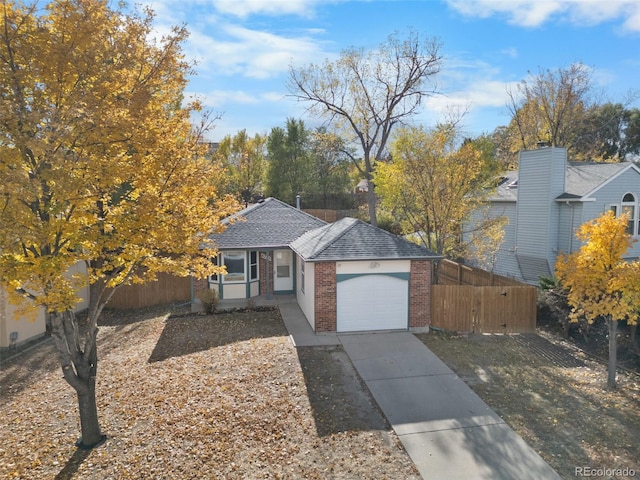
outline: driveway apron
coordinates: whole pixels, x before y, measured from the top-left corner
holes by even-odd
[[[530,447],[449,368],[410,332],[389,332],[385,333],[342,334],[337,335],[349,357],[401,441],[423,478],[532,480],[549,479],[560,479],[556,472]]]

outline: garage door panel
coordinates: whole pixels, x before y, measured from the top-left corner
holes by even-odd
[[[401,278],[385,275],[365,275],[338,282],[337,287],[337,330],[341,332],[353,331],[399,329],[406,329],[408,325],[408,281]]]

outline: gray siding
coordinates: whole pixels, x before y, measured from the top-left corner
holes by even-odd
[[[508,223],[504,227],[504,236],[503,241],[498,251],[494,268],[494,273],[505,276],[515,278],[521,281],[522,277],[516,257],[516,228],[517,222],[516,203],[496,203],[492,205],[491,210],[496,217],[500,216],[504,216],[508,219]]]
[[[636,198],[636,202],[640,201],[640,173],[633,169],[629,169],[619,176],[613,179],[591,194],[588,198],[594,200],[583,204],[584,213],[583,218],[583,223],[589,220],[596,218],[609,208],[610,204],[620,205],[624,194],[629,192],[634,194]],[[625,256],[627,258],[636,258],[640,257],[640,236],[635,236],[636,241],[629,250]],[[576,249],[579,248],[580,242],[575,238]],[[638,218],[638,212],[636,212],[636,222]],[[636,209],[640,208],[637,203]]]
[[[578,249],[580,244],[575,234],[576,230],[583,222],[583,210],[584,204],[579,202],[573,202],[569,203],[559,203],[559,213],[557,253],[570,253]]]
[[[522,277],[515,254],[516,238],[516,202],[492,202],[487,213],[478,211],[474,212],[470,217],[469,222],[471,229],[482,218],[486,215],[490,218],[506,217],[508,222],[504,227],[504,235],[503,240],[496,255],[495,263],[493,267],[493,272],[497,274],[522,280]],[[471,256],[468,260],[475,265],[479,265],[473,256],[473,252],[471,252]],[[469,236],[465,236],[465,241],[469,240]]]
[[[551,274],[551,267],[554,262],[558,247],[558,233],[560,213],[559,204],[553,200],[564,192],[566,165],[566,150],[559,148],[545,148],[537,150],[521,152],[520,156],[518,188],[516,244],[517,257],[520,257],[520,265],[524,279],[536,283],[538,276]]]

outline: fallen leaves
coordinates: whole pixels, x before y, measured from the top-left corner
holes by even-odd
[[[73,444],[80,431],[75,394],[55,368],[55,351],[46,343],[4,366],[0,379],[2,390],[0,428],[4,435],[0,447],[0,477],[21,479],[86,478],[130,479],[149,478],[313,478],[418,478],[415,468],[366,392],[345,366],[333,360],[341,352],[307,351],[301,354],[292,346],[277,312],[250,312],[225,315],[168,318],[163,312],[150,314],[120,323],[111,319],[99,334],[98,412],[102,428],[109,438],[105,444],[80,458]],[[331,392],[333,397],[319,401],[315,391]]]
[[[472,335],[465,337],[431,333],[419,336],[427,346],[447,364],[564,478],[574,478],[576,466],[588,465],[593,468],[632,468],[639,472],[637,446],[640,442],[640,375],[621,372],[618,376],[618,389],[614,391],[606,388],[606,365],[594,361],[583,353],[560,341],[546,336],[522,335],[507,336],[489,335]],[[478,372],[491,372],[481,378]]]

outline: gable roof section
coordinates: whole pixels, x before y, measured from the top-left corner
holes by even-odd
[[[227,224],[226,230],[219,234],[215,234],[210,237],[215,240],[218,248],[226,250],[232,249],[275,248],[287,247],[291,242],[307,231],[326,225],[326,222],[274,198],[270,197],[259,203],[249,206],[223,222]]]
[[[443,258],[425,248],[357,219],[347,217],[335,222],[310,231],[291,243],[290,247],[307,262],[351,260],[380,260],[430,258]]]
[[[577,162],[567,166],[565,180],[565,191],[555,200],[583,200],[626,171],[632,169],[640,173],[640,167],[632,162],[610,163],[587,163]],[[498,185],[494,194],[489,198],[493,202],[517,201],[517,191],[518,171],[507,171],[503,176],[503,181]],[[511,186],[515,183],[516,187]]]
[[[566,194],[573,195],[581,198],[589,196],[617,177],[632,169],[640,174],[640,169],[636,164],[628,162],[620,163],[605,163],[583,164],[572,164],[567,167]]]
[[[567,166],[565,193],[559,197],[559,199],[574,198],[582,198],[587,197],[623,173],[628,170],[633,169],[640,173],[640,169],[635,164],[628,162],[620,163],[603,163],[587,164],[577,163]]]

